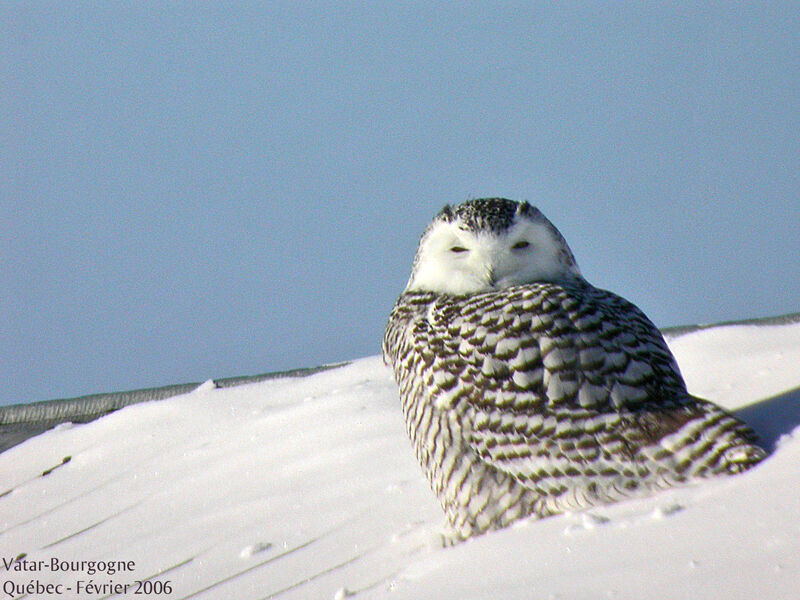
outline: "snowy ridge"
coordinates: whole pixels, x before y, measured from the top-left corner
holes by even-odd
[[[309,375],[342,365],[338,364],[245,376],[214,379],[204,383],[197,382],[119,392],[103,393],[72,398],[51,400],[6,406],[0,406],[0,452],[64,422],[81,423],[89,422],[129,405],[157,400],[161,400],[194,391],[202,385],[208,384],[219,388],[230,387],[272,379]]]
[[[758,430],[773,455],[749,472],[579,514],[532,521],[444,550],[434,544],[443,516],[413,457],[390,374],[377,356],[304,378],[271,380],[222,389],[207,386],[167,400],[132,405],[86,425],[62,425],[0,454],[0,558],[25,557],[15,564],[43,568],[23,571],[0,562],[0,583],[13,582],[10,597],[37,598],[23,587],[31,582],[63,586],[59,598],[133,598],[137,579],[169,586],[168,599],[433,598],[505,599],[688,598],[795,598],[800,581],[800,431],[800,323],[728,326],[699,330],[669,339],[691,391],[736,412]],[[88,573],[79,561],[134,561],[133,571]],[[76,565],[76,570],[50,570],[52,559]],[[84,592],[87,580],[106,587],[93,594]]]

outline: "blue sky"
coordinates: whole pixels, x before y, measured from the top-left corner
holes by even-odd
[[[565,234],[587,279],[638,304],[660,326],[774,315],[800,310],[800,9],[791,3],[439,3],[67,3],[0,3],[0,377],[0,405],[301,367],[377,354],[387,313],[406,281],[419,234],[441,205],[481,196],[504,196],[536,203]]]

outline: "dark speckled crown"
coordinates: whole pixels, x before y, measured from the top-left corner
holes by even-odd
[[[470,200],[454,207],[448,205],[443,208],[436,218],[448,222],[461,221],[466,229],[478,231],[486,230],[498,233],[505,231],[513,224],[516,216],[522,215],[533,217],[542,214],[536,209],[526,202],[518,202],[503,198],[483,198]]]

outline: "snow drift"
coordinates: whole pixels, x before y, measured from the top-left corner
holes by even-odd
[[[412,454],[390,373],[376,356],[307,377],[271,380],[218,390],[212,383],[171,399],[132,405],[86,425],[63,424],[0,454],[0,580],[5,598],[134,598],[137,590],[168,599],[366,598],[553,599],[798,598],[800,577],[800,322],[768,325],[735,325],[679,332],[667,337],[692,392],[732,410],[758,431],[772,455],[759,466],[739,476],[714,480],[583,513],[529,521],[444,550],[434,543],[444,518]],[[58,587],[59,593],[40,594],[34,585]]]

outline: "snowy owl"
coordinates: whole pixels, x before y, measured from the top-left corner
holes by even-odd
[[[689,395],[677,364],[659,331],[637,307],[613,293],[593,287],[582,277],[570,248],[556,227],[536,208],[527,203],[493,198],[473,200],[442,210],[427,227],[419,243],[408,284],[391,312],[383,342],[384,360],[392,367],[399,390],[408,433],[417,457],[443,507],[448,523],[447,541],[453,542],[505,526],[525,516],[542,517],[605,503],[705,476],[734,473],[750,467],[765,456],[750,429],[715,404]]]

